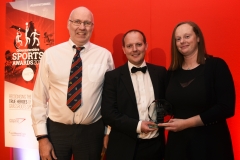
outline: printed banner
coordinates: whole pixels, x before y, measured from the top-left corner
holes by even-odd
[[[54,44],[54,31],[55,9],[55,0],[21,0],[23,1],[10,2],[6,4],[6,27],[5,32],[6,36],[5,57],[5,72],[4,97],[5,141],[5,147],[24,148],[31,148],[35,149],[38,148],[38,144],[32,128],[31,114],[32,100],[32,93],[39,63],[43,54],[46,49]]]

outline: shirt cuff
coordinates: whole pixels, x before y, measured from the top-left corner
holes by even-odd
[[[142,121],[139,121],[137,127],[137,131],[136,129],[137,133],[141,133],[141,125]]]
[[[109,126],[105,126],[105,132],[104,130],[105,135],[109,135],[111,131],[111,127]]]
[[[48,134],[46,124],[44,123],[39,123],[41,124],[33,125],[34,132],[35,134],[35,136],[42,135],[47,135]]]

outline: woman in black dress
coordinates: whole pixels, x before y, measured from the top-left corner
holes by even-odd
[[[234,159],[231,139],[226,119],[234,115],[235,105],[235,90],[232,76],[228,67],[224,60],[208,55],[206,51],[203,35],[199,27],[193,22],[188,21],[179,23],[174,29],[172,36],[171,53],[171,62],[168,73],[169,76],[168,85],[166,92],[166,98],[173,106],[174,118],[167,123],[158,124],[160,126],[164,126],[167,131],[168,129],[168,135],[165,160],[232,160]]]

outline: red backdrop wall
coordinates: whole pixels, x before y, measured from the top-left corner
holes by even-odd
[[[73,0],[70,2],[62,0],[56,0],[55,44],[68,40],[67,22],[70,11],[74,8],[82,5],[87,7],[93,12],[95,19],[94,32],[91,41],[108,49],[112,52],[116,67],[126,62],[126,59],[121,50],[121,37],[127,30],[135,28],[143,31],[146,35],[149,46],[146,57],[146,61],[168,67],[170,62],[170,41],[173,28],[178,22],[188,20],[195,21],[201,28],[205,37],[207,49],[210,54],[223,58],[228,64],[234,79],[237,96],[235,117],[228,119],[228,122],[232,137],[235,157],[236,160],[240,160],[240,129],[238,123],[240,120],[240,107],[239,95],[240,84],[239,57],[240,17],[239,9],[240,7],[240,0],[223,0],[219,1],[215,0],[203,0],[199,1],[185,0],[180,1],[176,0],[168,1],[151,0],[147,1],[131,0],[123,0],[119,1],[105,0],[104,1],[92,0],[85,1]],[[5,6],[6,2],[12,2],[15,0],[0,0],[0,29],[2,32],[0,42],[1,45],[0,50],[0,61],[1,69],[0,82],[0,87],[4,88],[4,56],[5,50],[4,46],[5,34],[3,31],[5,30]],[[4,109],[4,92],[2,88],[0,95],[0,102],[1,108],[0,115],[1,119],[0,126],[1,130],[0,135],[0,148],[1,152],[0,159],[11,160],[11,148],[4,147]]]

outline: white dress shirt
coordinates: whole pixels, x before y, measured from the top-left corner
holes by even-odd
[[[132,81],[136,99],[140,121],[139,122],[136,130],[139,134],[138,137],[142,139],[148,139],[153,138],[158,136],[158,134],[157,130],[150,132],[147,134],[141,132],[141,125],[142,121],[148,121],[150,120],[148,114],[152,115],[151,114],[153,113],[149,113],[148,108],[148,107],[154,100],[155,99],[153,86],[152,83],[148,70],[147,69],[146,73],[141,73],[143,72],[139,71],[135,73],[131,73],[131,69],[132,67],[136,67],[128,61],[129,70]],[[140,67],[142,67],[146,66],[146,62],[144,61]]]
[[[42,135],[47,134],[46,122],[47,116],[53,121],[71,125],[72,124],[90,124],[98,121],[101,117],[100,110],[102,89],[105,72],[114,69],[114,64],[111,53],[106,49],[89,42],[83,46],[86,47],[80,53],[82,61],[82,103],[79,109],[75,112],[71,111],[66,104],[69,76],[73,57],[77,51],[71,46],[75,45],[69,38],[69,41],[60,44],[52,47],[46,50],[43,55],[40,62],[38,73],[33,92],[33,100],[32,111],[31,113],[35,135]]]

